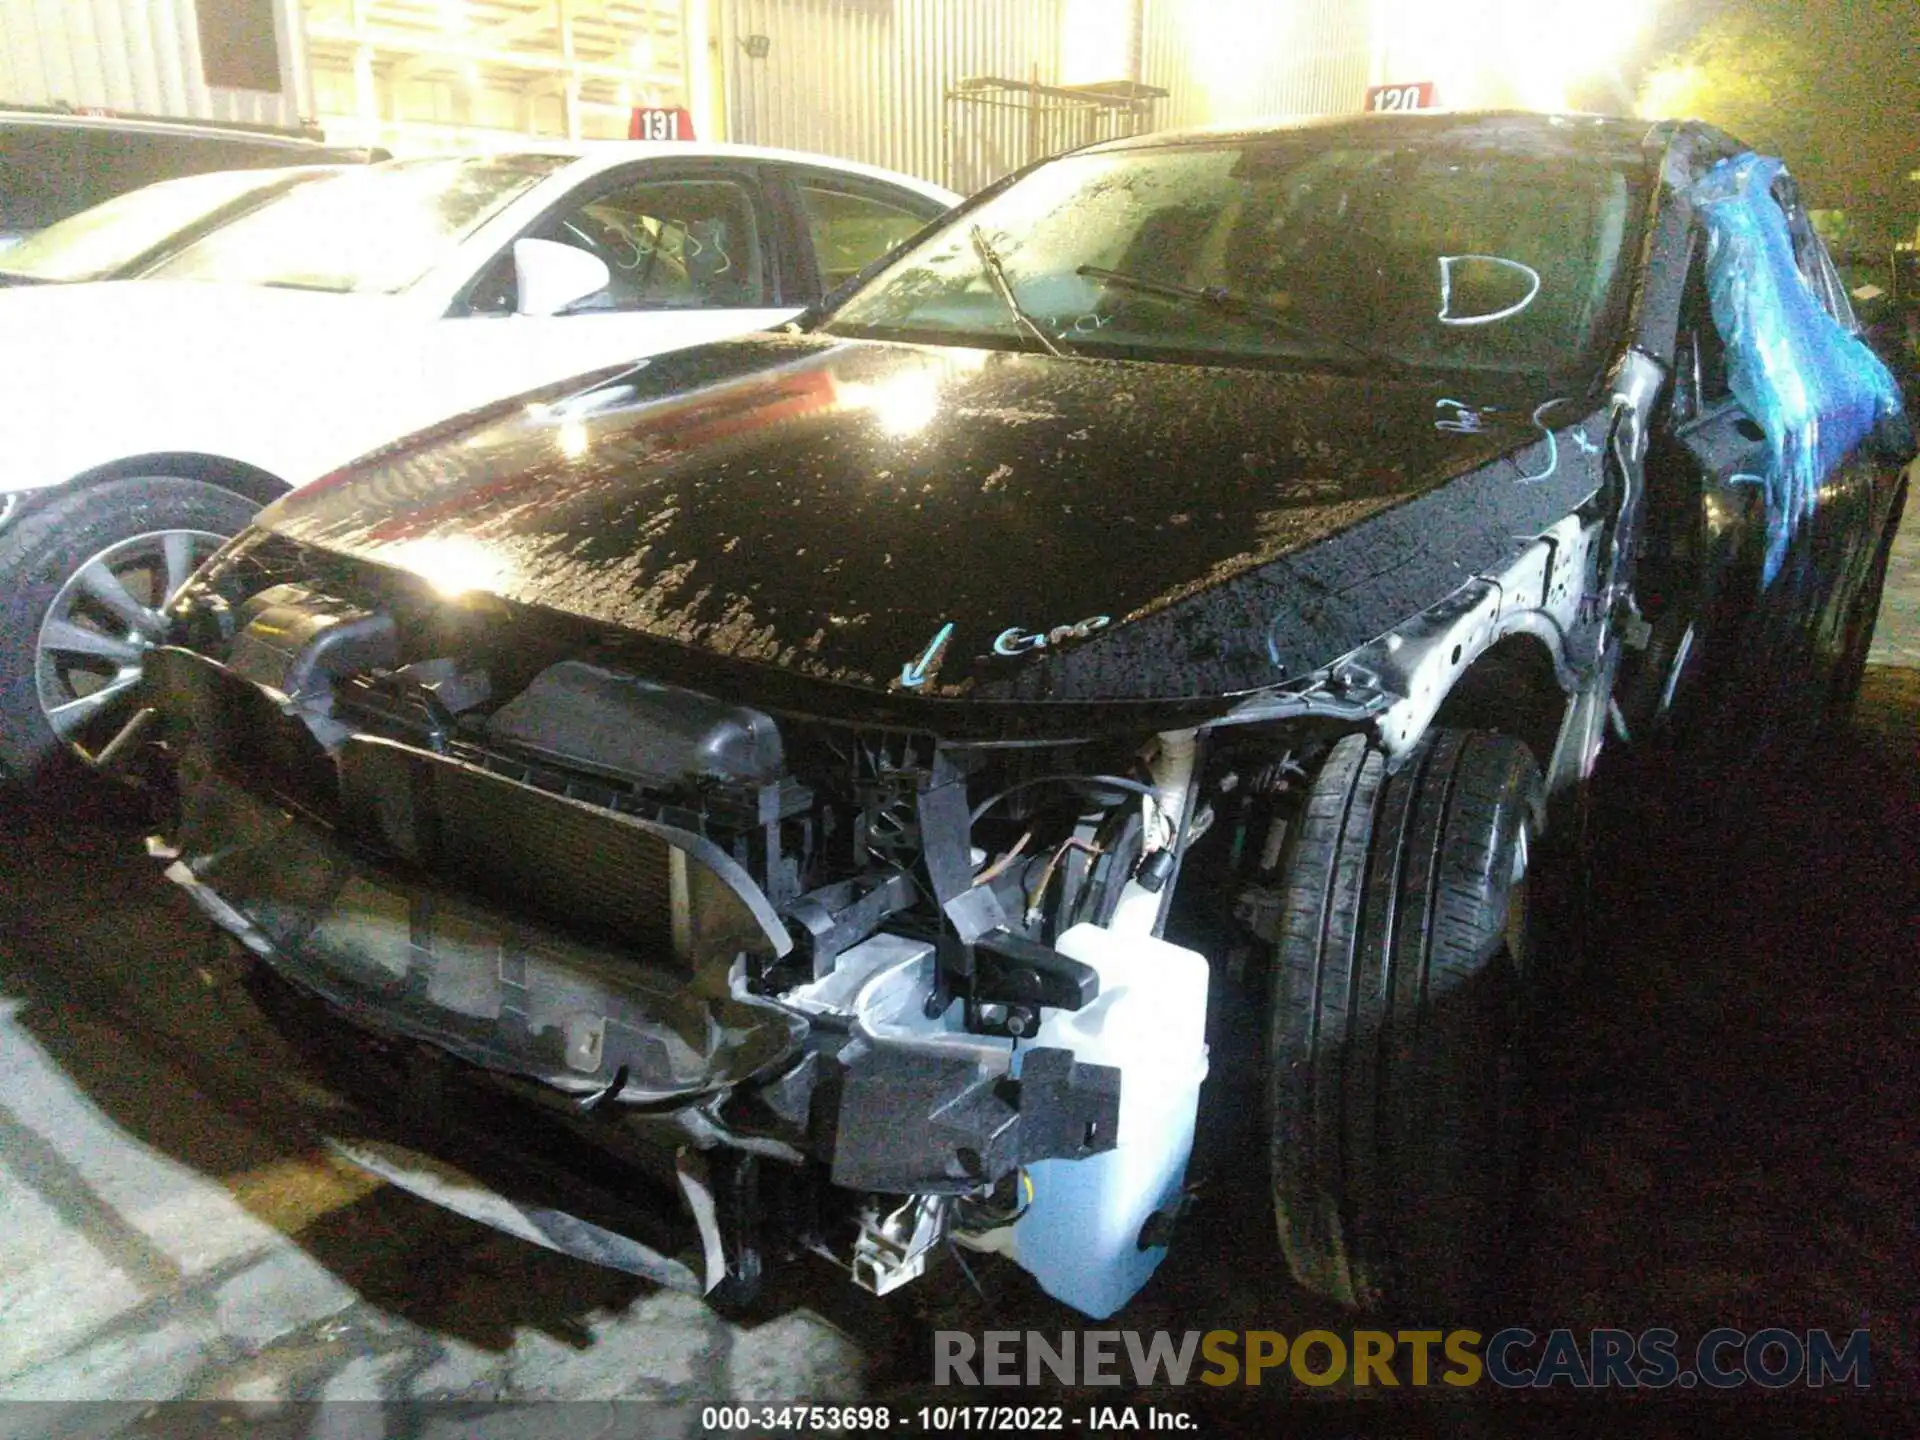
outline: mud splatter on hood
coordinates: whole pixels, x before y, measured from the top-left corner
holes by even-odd
[[[260,523],[288,538],[465,589],[826,681],[902,696],[1064,698],[1030,676],[1076,647],[1112,644],[1139,621],[1173,611],[1497,462],[1504,487],[1551,448],[1532,416],[1549,396],[1513,386],[1462,393],[1461,382],[1151,364],[796,336],[766,336],[707,346],[477,413],[385,450],[278,503]],[[1245,675],[1157,674],[1105,665],[1098,698],[1147,698],[1271,682],[1286,666],[1256,636]]]

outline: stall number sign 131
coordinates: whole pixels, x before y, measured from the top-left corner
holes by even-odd
[[[1435,107],[1435,87],[1432,81],[1371,86],[1366,92],[1365,109],[1371,112],[1396,112],[1429,109]]]
[[[688,141],[694,139],[691,115],[685,107],[635,107],[631,114],[628,139],[648,141]]]

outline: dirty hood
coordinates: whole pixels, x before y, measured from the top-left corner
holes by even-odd
[[[1222,616],[1217,597],[1287,561],[1494,465],[1501,495],[1525,493],[1544,525],[1564,499],[1528,475],[1561,452],[1540,420],[1577,421],[1574,406],[1508,381],[1462,394],[1459,382],[1112,361],[799,335],[752,337],[672,355],[480,412],[399,444],[278,503],[260,523],[288,538],[422,576],[448,595],[473,590],[730,659],[898,698],[1137,699],[1250,689],[1331,657],[1304,653],[1338,637],[1274,643],[1264,591]],[[1488,546],[1419,520],[1418,546],[1440,569],[1391,604],[1415,610],[1465,578],[1458,566]],[[1527,521],[1462,489],[1448,513],[1496,549]],[[1175,626],[1149,656],[1131,655],[1121,638],[1157,616]],[[1404,539],[1338,564],[1389,571]],[[1081,649],[1101,659],[1069,684],[1060,662]]]

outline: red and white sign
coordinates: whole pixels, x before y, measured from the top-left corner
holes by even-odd
[[[1370,112],[1400,112],[1436,108],[1435,82],[1412,82],[1370,86],[1365,93],[1365,109]]]
[[[636,107],[631,113],[628,138],[635,140],[656,141],[691,141],[695,138],[691,114],[685,107]]]

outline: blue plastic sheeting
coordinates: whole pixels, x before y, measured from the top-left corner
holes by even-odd
[[[1764,483],[1768,512],[1768,544],[1763,581],[1772,583],[1801,524],[1814,512],[1821,484],[1886,417],[1899,415],[1903,404],[1894,378],[1875,354],[1831,317],[1800,275],[1785,214],[1768,191],[1784,167],[1781,161],[1748,153],[1720,162],[1695,185],[1691,197],[1708,230],[1706,274],[1713,320],[1726,347],[1732,394],[1765,433],[1770,455]]]

